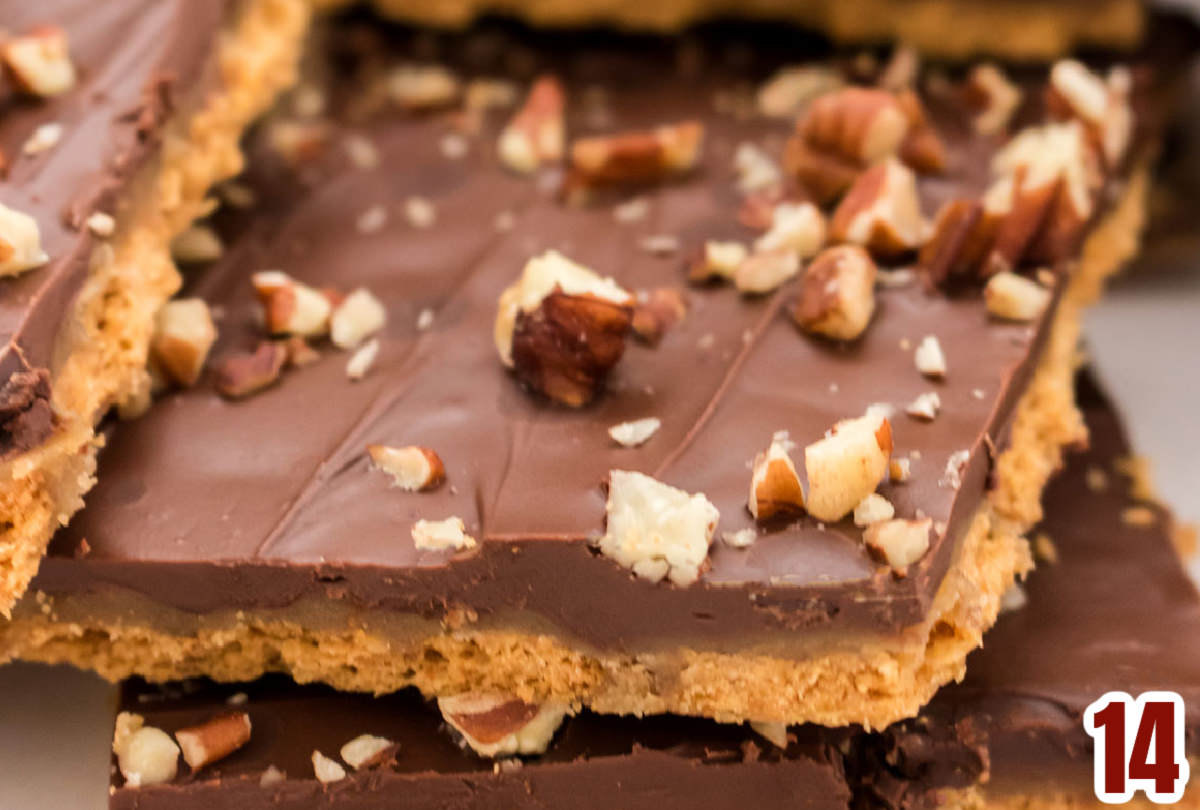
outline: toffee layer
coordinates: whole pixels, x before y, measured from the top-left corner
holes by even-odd
[[[1028,325],[989,320],[978,290],[948,297],[912,283],[879,288],[877,314],[862,339],[845,345],[803,335],[782,313],[795,289],[750,299],[727,287],[689,289],[690,313],[653,348],[631,345],[600,400],[579,411],[553,406],[522,389],[498,361],[490,334],[497,298],[530,257],[553,247],[634,289],[684,285],[683,256],[709,238],[752,238],[739,222],[732,156],[744,141],[777,155],[793,122],[715,112],[714,100],[745,91],[797,55],[798,34],[760,34],[751,50],[710,31],[713,61],[678,70],[669,40],[487,30],[458,37],[376,27],[351,19],[327,32],[324,149],[294,167],[273,150],[270,121],[250,144],[255,208],[221,214],[228,254],[188,287],[222,314],[215,356],[250,347],[261,335],[248,276],[276,266],[312,286],[367,287],[389,312],[375,366],[361,382],[346,380],[345,356],[323,346],[319,359],[245,401],[221,400],[206,376],[195,389],[174,393],[113,437],[89,508],[56,542],[24,615],[8,634],[9,649],[30,657],[70,656],[71,641],[93,645],[92,664],[115,676],[140,657],[144,675],[253,674],[276,667],[350,688],[390,690],[418,679],[406,664],[378,677],[343,658],[356,646],[387,656],[393,639],[371,635],[368,625],[387,613],[433,624],[456,660],[499,626],[498,647],[565,648],[587,678],[612,678],[610,662],[665,649],[702,659],[689,675],[647,670],[638,703],[613,703],[615,711],[682,711],[799,720],[814,674],[831,665],[846,692],[888,691],[889,672],[904,670],[904,686],[877,712],[820,714],[821,721],[885,723],[916,710],[936,685],[960,675],[962,658],[993,618],[1003,586],[1026,564],[1019,533],[1063,444],[1081,438],[1069,393],[1077,314],[1065,267],[1056,279],[1062,302]],[[807,517],[765,526],[749,550],[713,543],[707,569],[692,587],[647,583],[598,554],[588,542],[603,530],[604,481],[610,468],[633,468],[710,499],[722,512],[718,534],[755,527],[745,507],[749,460],[781,429],[802,445],[818,439],[831,424],[882,401],[899,409],[930,388],[938,391],[944,411],[932,423],[895,415],[896,454],[913,460],[911,480],[880,487],[902,517],[928,515],[938,528],[930,551],[900,579],[870,557],[850,519],[827,525]],[[708,129],[700,169],[681,182],[643,190],[645,216],[621,223],[608,203],[569,207],[543,182],[509,173],[498,164],[493,146],[507,113],[492,114],[450,155],[444,145],[459,117],[369,107],[374,69],[416,59],[446,62],[466,77],[556,72],[567,85],[569,131],[578,136],[698,118]],[[927,100],[950,157],[945,174],[921,179],[920,192],[928,213],[947,198],[980,194],[1000,139],[976,134],[955,95]],[[791,674],[789,706],[713,705],[701,696],[735,657],[770,650],[745,676],[767,694],[771,667],[785,646],[791,659],[833,657],[838,663]],[[1094,231],[1075,279],[1098,280],[1130,254],[1140,223],[1140,184],[1110,186],[1111,214]],[[447,484],[429,493],[400,493],[366,458],[368,443],[431,446],[446,464]],[[465,554],[418,549],[409,536],[416,519],[460,515],[481,546]],[[319,631],[286,610],[326,599],[352,614],[315,665],[292,654],[321,646]],[[926,335],[937,335],[949,358],[946,380],[932,383],[913,368],[912,347]],[[648,415],[662,419],[662,430],[636,450],[613,445],[607,427]],[[993,451],[1011,446],[1037,463],[997,475],[997,492],[985,498]],[[123,594],[169,610],[87,616],[89,603],[119,605]],[[378,166],[355,164],[344,142],[366,136],[378,151]],[[502,624],[512,614],[531,616],[552,631],[533,638]],[[655,680],[674,678],[698,701],[662,701]],[[1030,76],[1021,121],[1039,120],[1041,84]],[[1044,370],[1023,429],[1016,418],[1041,359]],[[414,198],[432,205],[433,223],[413,223],[406,214]],[[671,256],[645,249],[646,239],[666,235],[682,244]],[[931,663],[930,645],[949,638],[952,652]],[[205,628],[215,616],[238,616],[237,624]],[[957,482],[946,466],[966,453]],[[365,212],[382,226],[360,228]]]
[[[1052,541],[1056,560],[1039,568],[1024,585],[1025,603],[1002,616],[984,648],[973,655],[965,683],[944,688],[920,716],[877,733],[793,726],[789,746],[781,751],[745,727],[678,717],[620,718],[584,713],[568,718],[545,754],[498,767],[459,746],[433,706],[411,691],[376,699],[299,686],[278,676],[243,686],[193,682],[156,687],[136,681],[125,684],[122,708],[169,732],[199,724],[229,708],[226,698],[241,692],[254,727],[248,745],[220,762],[161,786],[129,788],[114,768],[112,808],[267,807],[382,807],[401,794],[412,807],[485,806],[500,800],[511,806],[693,806],[705,789],[704,806],[726,807],[749,801],[763,807],[819,806],[868,808],[1069,806],[1092,807],[1092,747],[1080,721],[1087,704],[1108,690],[1176,689],[1189,707],[1188,724],[1194,730],[1200,689],[1200,601],[1170,542],[1170,518],[1162,509],[1128,494],[1132,483],[1121,471],[1129,450],[1114,412],[1087,383],[1085,408],[1093,443],[1047,491],[1048,518],[1039,529]],[[314,749],[334,757],[342,744],[366,732],[400,743],[393,763],[325,786],[314,780],[310,757]],[[260,785],[261,775],[272,766],[287,776],[276,784]],[[1194,731],[1187,742],[1191,757],[1200,752]],[[1195,790],[1182,803],[1196,806]]]

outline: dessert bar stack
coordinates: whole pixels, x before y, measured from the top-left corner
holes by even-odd
[[[604,4],[538,4],[492,20],[468,5],[381,3],[368,10],[249,0],[95,9],[63,2],[55,43],[27,47],[55,56],[60,86],[46,99],[19,84],[0,132],[38,122],[0,184],[0,242],[14,277],[0,293],[13,318],[5,432],[14,505],[0,550],[15,606],[0,630],[0,658],[74,664],[124,684],[113,736],[112,807],[652,806],[1030,806],[1090,803],[1090,747],[1077,717],[1104,690],[1200,689],[1200,649],[1170,648],[1200,619],[1200,606],[1170,546],[1170,519],[1119,471],[1128,450],[1112,408],[1087,380],[1076,385],[1081,312],[1137,248],[1150,170],[1172,101],[1176,39],[1122,52],[1143,25],[1137,4],[929,3],[817,3],[739,8],[746,20],[708,23],[717,5],[648,3],[624,16]],[[1118,577],[1145,579],[1136,605],[1102,603]],[[102,32],[125,22],[143,38],[104,52]],[[1061,52],[1083,41],[1107,47],[1084,62]],[[99,122],[118,121],[107,152],[93,145]],[[909,45],[850,46],[902,34]],[[953,18],[966,42],[945,40]]]

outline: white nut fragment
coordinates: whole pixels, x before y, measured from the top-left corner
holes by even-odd
[[[835,425],[830,435],[805,447],[805,465],[809,488],[807,508],[810,515],[819,520],[833,522],[845,517],[868,495],[874,492],[888,470],[893,445],[890,421],[876,413],[853,419],[845,420]]]
[[[817,97],[840,87],[844,82],[841,72],[831,66],[818,65],[785,66],[759,88],[757,98],[759,110],[768,117],[792,118],[798,114],[804,106]]]
[[[915,418],[930,421],[936,418],[941,406],[940,397],[937,392],[926,392],[917,396],[906,408],[906,413]]]
[[[707,559],[708,551],[719,517],[719,512],[702,493],[690,494],[638,472],[614,470],[610,474],[606,507],[607,521],[606,533],[597,543],[601,552],[640,577],[655,582],[667,577],[675,584],[685,586],[696,581]]]
[[[395,745],[390,739],[368,734],[363,734],[345,743],[340,750],[340,755],[343,760],[356,770],[372,764],[388,749]]]
[[[422,196],[412,196],[405,201],[404,211],[406,219],[413,228],[426,229],[431,227],[435,224],[437,216],[436,209],[432,202]]]
[[[244,745],[250,740],[252,727],[248,714],[244,712],[231,712],[214,717],[200,725],[181,729],[175,733],[175,738],[189,767],[194,771],[223,758]]]
[[[401,106],[412,111],[429,110],[449,105],[457,100],[461,88],[458,78],[447,68],[437,65],[402,65],[393,69],[387,78],[389,96]]]
[[[251,281],[263,310],[264,324],[268,332],[274,334],[297,335],[309,337],[324,335],[328,330],[332,306],[328,297],[320,291],[298,281],[277,269],[253,273]]]
[[[176,262],[185,264],[213,262],[221,258],[223,254],[223,245],[220,238],[211,227],[199,224],[193,224],[174,238],[171,243],[171,255]]]
[[[782,177],[779,167],[766,153],[762,148],[751,142],[741,142],[734,153],[734,168],[738,176],[737,183],[739,191],[747,193],[775,187],[780,184]]]
[[[445,470],[443,462],[436,452],[429,448],[416,446],[394,447],[382,445],[369,445],[367,449],[374,466],[393,477],[393,485],[407,491],[420,491],[432,489],[440,484],[445,478]]]
[[[351,349],[359,345],[368,337],[381,329],[386,324],[386,310],[378,298],[365,288],[358,288],[352,292],[334,308],[330,320],[330,337],[335,346],[344,349]]]
[[[755,721],[750,721],[749,724],[753,731],[776,747],[782,749],[786,749],[788,745],[788,741],[787,724],[779,722]]]
[[[287,780],[286,773],[277,768],[275,765],[271,764],[261,774],[259,780],[259,787],[264,788],[271,787],[282,783]]]
[[[642,419],[625,422],[611,426],[608,431],[612,439],[618,444],[624,447],[630,448],[639,446],[651,438],[661,427],[661,420],[655,417],[648,417]]]
[[[895,514],[894,506],[885,498],[877,493],[871,493],[856,506],[853,513],[853,520],[856,526],[865,527],[878,522],[892,519]]]
[[[128,712],[121,712],[116,719],[112,750],[117,755],[118,767],[128,787],[138,787],[168,782],[176,776],[179,749],[169,735],[161,729],[145,725],[143,716]]]
[[[986,284],[984,291],[985,303],[989,313],[999,318],[1016,321],[1030,321],[1038,317],[1047,307],[1051,298],[1051,292],[1036,281],[1016,274],[1010,271],[1003,271],[991,277]]]
[[[793,319],[803,330],[841,340],[852,340],[863,334],[875,310],[874,288],[878,268],[865,249],[855,245],[840,245],[826,249],[808,266],[800,287],[800,293],[792,309]]]
[[[973,120],[973,125],[976,131],[984,135],[991,135],[999,133],[1006,129],[1021,100],[1022,95],[1020,89],[1010,81],[999,67],[990,63],[984,63],[973,68],[967,77],[967,88],[969,99],[978,110]]]
[[[37,155],[54,147],[61,139],[63,132],[63,126],[56,122],[49,122],[38,126],[22,146],[22,152],[26,155]]]
[[[467,744],[479,755],[492,758],[523,754],[537,754],[545,751],[567,713],[566,707],[556,703],[530,704],[509,695],[498,693],[465,693],[438,698],[438,706],[447,724],[460,733]]]
[[[826,231],[824,218],[819,209],[810,202],[791,203],[783,202],[775,206],[772,213],[772,220],[769,230],[755,241],[755,252],[783,250],[795,251],[802,259],[816,254],[824,243]]]
[[[1133,127],[1133,116],[1129,109],[1129,73],[1117,67],[1107,81],[1093,73],[1081,62],[1070,59],[1063,59],[1050,69],[1050,105],[1066,108],[1055,112],[1066,113],[1082,121],[1094,133],[1106,160],[1111,166],[1121,160],[1128,146]]]
[[[418,520],[412,528],[412,537],[417,548],[424,550],[444,550],[448,549],[461,550],[476,547],[476,540],[466,532],[463,520],[455,515],[442,520]]]
[[[897,256],[920,247],[928,238],[929,226],[922,213],[914,172],[894,157],[874,166],[859,176],[835,211],[830,228],[832,241],[863,245],[875,255],[883,257]]]
[[[106,238],[112,236],[115,231],[116,225],[115,219],[110,215],[104,212],[98,211],[91,214],[87,219],[85,223],[89,230],[95,235],[102,238]]]
[[[689,279],[695,282],[701,282],[717,279],[733,279],[737,270],[748,257],[749,251],[743,243],[736,241],[727,241],[707,240],[704,245],[700,257],[689,269]]]
[[[322,783],[329,783],[339,781],[347,776],[347,772],[341,764],[326,756],[318,750],[313,750],[311,757],[315,778]]]
[[[532,173],[541,166],[562,161],[565,149],[565,93],[559,80],[550,76],[542,76],[534,82],[522,107],[500,134],[497,147],[500,160],[508,168],[519,173]]]
[[[568,259],[555,251],[548,251],[526,263],[521,278],[505,289],[499,298],[497,315],[494,327],[494,343],[503,363],[512,368],[512,350],[513,334],[518,314],[535,311],[544,299],[557,288],[564,294],[577,296],[590,295],[619,305],[633,305],[634,297],[610,278],[600,276],[591,270]]]
[[[767,450],[758,454],[753,463],[749,495],[747,504],[750,513],[757,520],[767,520],[779,514],[798,513],[804,509],[805,498],[800,479],[789,453],[791,445],[786,432],[780,432],[775,434]]]
[[[938,482],[939,486],[945,487],[957,490],[962,486],[962,477],[970,457],[970,452],[966,448],[951,453],[947,460],[947,463],[942,476]]]
[[[351,356],[346,365],[346,376],[353,381],[362,380],[370,370],[377,358],[380,347],[379,339],[371,339],[359,347]]]
[[[189,387],[197,382],[217,334],[207,302],[199,298],[169,300],[160,310],[155,320],[155,329],[150,348],[151,354],[158,367],[171,381],[180,386]]]
[[[939,378],[945,377],[947,370],[946,358],[937,337],[932,335],[924,337],[914,353],[914,360],[917,370],[922,374],[928,377]]]
[[[744,549],[750,546],[757,540],[758,534],[756,530],[752,528],[746,528],[740,530],[722,532],[722,541],[728,546],[732,548]]]
[[[907,567],[920,559],[929,548],[932,523],[930,517],[918,520],[892,519],[871,524],[864,532],[864,541],[868,547],[892,568],[897,574],[902,576],[906,573]]]
[[[801,265],[799,254],[791,250],[786,249],[752,254],[740,264],[734,274],[734,284],[740,292],[751,295],[764,294],[771,292],[799,273]]]
[[[892,458],[889,463],[889,480],[894,483],[902,483],[908,481],[911,476],[911,460],[907,458]]]
[[[57,27],[43,26],[24,35],[10,38],[0,48],[0,58],[17,85],[23,92],[44,97],[59,95],[71,89],[76,84],[76,71],[69,54],[67,34]]]
[[[11,276],[40,266],[48,262],[48,257],[41,247],[39,226],[34,218],[0,203],[0,276]]]

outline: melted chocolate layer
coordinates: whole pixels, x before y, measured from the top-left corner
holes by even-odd
[[[262,336],[248,279],[255,270],[280,268],[314,287],[370,288],[389,311],[376,365],[362,382],[346,381],[346,355],[325,347],[318,363],[286,373],[279,385],[243,401],[223,401],[205,378],[196,389],[169,395],[144,418],[116,432],[88,507],[56,542],[34,588],[55,594],[121,587],[189,612],[285,607],[308,595],[436,619],[464,606],[486,621],[504,611],[529,611],[592,647],[624,649],[685,640],[695,647],[737,650],[771,632],[861,629],[886,635],[921,622],[985,489],[989,447],[999,443],[1039,353],[1052,312],[1030,325],[989,320],[977,291],[952,297],[926,292],[919,283],[878,289],[875,319],[861,339],[848,345],[801,334],[783,312],[795,289],[751,299],[729,287],[689,288],[689,315],[654,348],[631,344],[599,401],[581,410],[553,406],[522,389],[499,362],[491,337],[498,296],[532,256],[552,247],[633,290],[685,284],[684,256],[708,239],[754,237],[738,220],[732,154],[746,140],[777,156],[792,122],[717,113],[713,101],[750,89],[781,65],[820,51],[794,34],[759,34],[752,49],[726,35],[700,41],[710,59],[686,74],[675,66],[674,41],[482,31],[460,39],[349,24],[329,34],[330,138],[322,155],[293,170],[269,149],[270,125],[250,144],[255,209],[225,212],[227,256],[195,279],[188,289],[222,313],[214,357],[253,346]],[[802,446],[820,438],[830,426],[879,402],[893,403],[896,456],[913,456],[912,480],[880,486],[901,517],[930,516],[938,529],[930,552],[901,580],[871,559],[849,519],[829,526],[807,518],[770,525],[746,551],[714,543],[702,581],[686,589],[643,581],[593,551],[587,540],[603,532],[603,481],[612,468],[639,470],[710,499],[722,512],[718,534],[754,526],[745,506],[750,460],[782,429]],[[566,81],[570,132],[616,131],[690,119],[704,120],[708,133],[700,171],[678,183],[647,190],[648,215],[635,223],[618,222],[607,204],[567,207],[541,182],[504,171],[495,158],[496,136],[508,113],[492,114],[459,160],[442,154],[450,117],[363,109],[363,75],[369,67],[431,57],[451,62],[466,76],[555,72]],[[929,101],[935,122],[950,146],[947,172],[920,183],[927,212],[949,197],[981,193],[998,140],[974,135],[967,112],[943,96]],[[370,443],[432,447],[446,463],[447,484],[430,493],[402,493],[367,462]],[[482,544],[471,554],[419,550],[409,536],[414,521],[459,515]],[[948,379],[934,383],[915,371],[912,349],[925,335],[937,335],[948,356]],[[662,429],[639,449],[618,448],[606,433],[609,425],[649,416],[661,418]],[[903,415],[903,406],[929,389],[939,392],[943,412],[930,424]],[[379,168],[357,168],[342,147],[350,135],[367,136],[379,150]],[[434,203],[437,222],[425,229],[408,224],[405,203],[417,195]],[[680,255],[652,255],[641,243],[661,233],[680,239]],[[971,454],[958,489],[946,481],[947,461],[962,450]],[[377,205],[388,214],[382,229],[363,232],[356,223]],[[433,311],[432,328],[418,329],[419,312]],[[502,216],[513,217],[510,231],[493,227]]]
[[[199,723],[226,709],[226,697],[244,691],[253,727],[251,743],[225,760],[163,788],[127,789],[115,775],[112,808],[153,808],[313,806],[323,799],[338,807],[384,807],[401,796],[410,807],[485,806],[492,800],[513,807],[695,806],[700,789],[711,792],[700,806],[844,806],[850,787],[860,807],[917,807],[931,802],[934,789],[977,785],[998,793],[1090,792],[1093,752],[1080,720],[1086,706],[1106,691],[1178,690],[1189,709],[1190,751],[1200,750],[1194,731],[1200,721],[1200,601],[1170,542],[1168,517],[1155,506],[1153,526],[1132,526],[1121,519],[1127,508],[1141,505],[1125,494],[1129,483],[1113,466],[1129,452],[1114,412],[1091,392],[1086,407],[1094,444],[1048,489],[1045,532],[1053,539],[1059,561],[1041,566],[1026,584],[1028,603],[1005,615],[970,662],[966,682],[943,689],[921,716],[877,734],[810,728],[793,729],[797,740],[780,752],[743,727],[669,715],[640,719],[582,714],[567,720],[546,754],[493,774],[489,763],[455,745],[434,707],[411,691],[381,698],[356,697],[273,677],[246,686],[191,683],[157,687],[127,682],[122,707],[169,731]],[[366,732],[401,743],[394,766],[323,787],[313,779],[310,755],[314,749],[333,757],[343,743]],[[258,778],[271,765],[288,772],[287,782],[260,788]],[[1104,470],[1109,484],[1100,492],[1088,485],[1094,469]]]
[[[21,375],[37,375],[56,366],[55,346],[65,316],[87,275],[88,258],[97,240],[83,224],[94,211],[113,213],[126,182],[154,153],[162,127],[173,108],[197,86],[210,62],[209,58],[228,0],[139,0],[117,3],[98,3],[87,0],[43,0],[10,4],[5,10],[4,28],[17,35],[41,25],[55,25],[66,32],[78,79],[74,89],[46,100],[17,94],[11,82],[0,83],[0,148],[10,164],[0,183],[0,203],[35,217],[39,225],[42,245],[51,261],[18,277],[0,279],[0,381],[6,393],[18,386],[31,391]],[[53,426],[48,417],[47,393],[36,393],[42,417],[27,418],[19,430],[0,429],[0,456],[29,449],[47,437]],[[22,146],[39,126],[50,123],[62,125],[62,136],[54,147],[34,155],[23,154]]]

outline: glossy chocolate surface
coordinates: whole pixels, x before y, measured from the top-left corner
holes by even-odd
[[[276,267],[315,287],[369,288],[389,313],[375,366],[360,383],[345,378],[347,355],[323,345],[318,363],[286,372],[279,384],[245,400],[230,402],[214,393],[209,373],[193,390],[166,395],[143,419],[119,427],[105,452],[89,506],[57,540],[33,588],[57,595],[120,587],[185,611],[281,608],[309,596],[436,619],[465,606],[484,621],[504,611],[525,611],[596,649],[631,649],[681,641],[712,649],[738,649],[772,631],[860,630],[887,635],[921,621],[986,488],[989,443],[1002,447],[1015,404],[1036,362],[1050,313],[1031,325],[990,320],[977,290],[949,297],[914,284],[878,288],[876,315],[862,338],[850,345],[802,334],[785,314],[795,287],[752,299],[727,286],[686,289],[691,311],[654,349],[631,343],[599,400],[582,410],[555,406],[521,388],[499,361],[491,338],[497,298],[531,257],[551,247],[634,290],[686,285],[686,256],[709,238],[754,238],[736,219],[740,201],[731,160],[738,144],[750,140],[777,157],[792,122],[714,112],[715,100],[750,91],[782,64],[827,53],[796,34],[755,31],[754,47],[726,33],[699,40],[704,59],[687,72],[677,67],[676,40],[492,31],[445,38],[350,21],[327,35],[331,137],[318,157],[293,169],[268,147],[270,123],[250,143],[255,208],[223,212],[228,254],[217,265],[196,271],[185,294],[204,297],[221,315],[215,357],[250,348],[262,337],[248,276]],[[930,552],[900,580],[870,557],[850,519],[826,526],[808,517],[767,526],[747,551],[713,542],[708,570],[688,589],[638,580],[588,545],[604,528],[604,482],[610,469],[634,469],[710,499],[721,512],[719,534],[754,526],[745,506],[750,460],[782,429],[803,448],[831,426],[880,402],[893,404],[896,457],[913,457],[911,481],[880,486],[901,517],[928,515],[938,528]],[[685,180],[641,190],[650,209],[640,222],[618,222],[609,199],[583,207],[565,205],[545,180],[514,175],[498,165],[494,144],[507,112],[489,114],[461,159],[442,154],[454,113],[414,115],[387,105],[364,114],[364,71],[417,58],[449,63],[467,77],[556,72],[567,83],[568,129],[576,135],[699,119],[708,127],[701,167]],[[929,98],[933,118],[950,148],[947,172],[920,182],[926,212],[951,196],[981,193],[998,139],[976,136],[952,95]],[[370,465],[364,448],[371,443],[430,446],[446,463],[447,483],[430,493],[402,493]],[[409,535],[415,520],[453,516],[484,542],[469,554],[418,550]],[[946,381],[927,380],[914,367],[912,351],[925,335],[937,335],[949,361]],[[662,419],[662,429],[640,448],[622,449],[609,439],[608,426],[651,415]],[[367,170],[352,163],[343,144],[349,135],[367,136],[379,149],[380,166]],[[904,415],[904,405],[930,389],[939,392],[943,411],[931,424]],[[410,225],[404,207],[415,196],[433,203],[437,220],[427,229]],[[643,240],[663,233],[679,239],[682,250],[666,257],[644,250]],[[971,454],[959,489],[946,482],[947,461],[962,450]],[[376,205],[388,214],[383,228],[364,233],[356,223]],[[1035,81],[1024,118],[1037,118]],[[432,327],[418,330],[419,312],[433,311]],[[497,230],[495,220],[509,215],[514,227]]]

